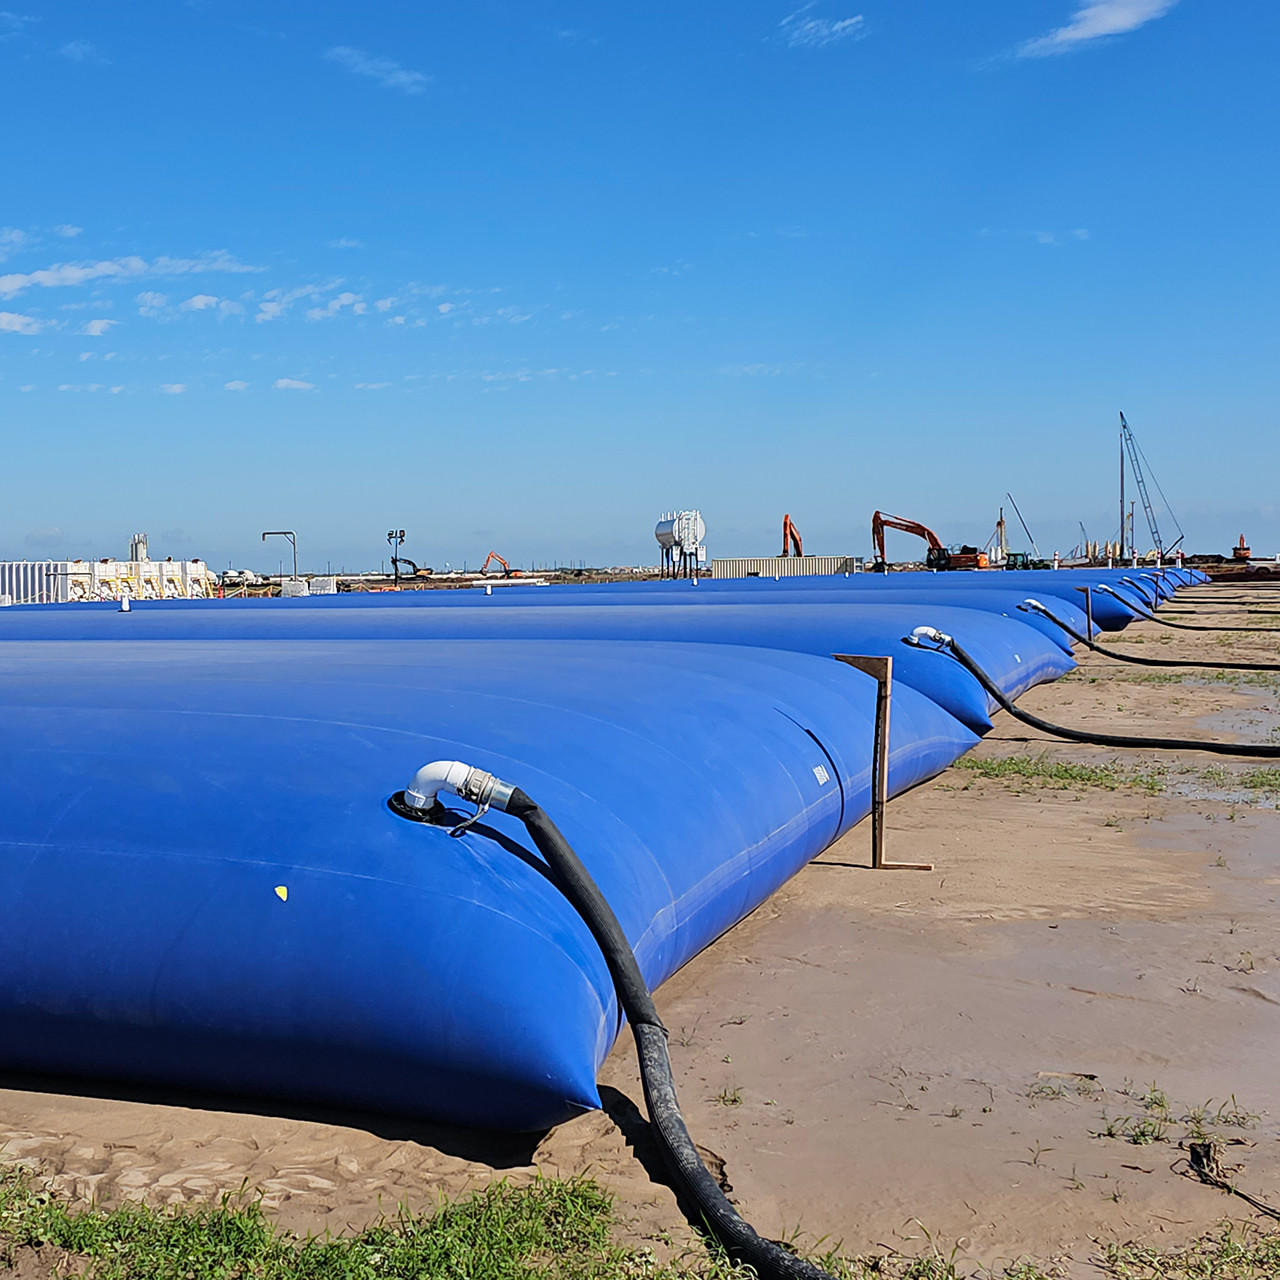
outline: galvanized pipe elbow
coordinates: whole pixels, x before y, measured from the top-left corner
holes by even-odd
[[[491,774],[460,761],[434,761],[420,768],[403,794],[404,803],[409,809],[429,810],[436,804],[439,793],[454,794],[477,805],[481,810],[492,806],[504,811],[515,788]]]

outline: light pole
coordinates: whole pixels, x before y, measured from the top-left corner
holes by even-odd
[[[293,557],[293,580],[298,580],[297,550],[296,535],[294,531],[280,530],[276,531],[264,531],[261,536],[264,542],[270,536],[283,536],[291,542]]]
[[[393,567],[393,583],[398,589],[399,567],[398,551],[405,540],[405,530],[392,529],[387,532],[387,541],[391,549],[391,555]]]

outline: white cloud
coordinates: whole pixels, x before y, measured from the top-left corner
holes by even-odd
[[[126,280],[150,277],[166,277],[215,272],[240,273],[262,270],[240,262],[225,251],[219,250],[193,258],[172,258],[163,256],[149,261],[133,256],[95,262],[60,263],[32,272],[0,275],[0,297],[11,297],[31,287],[71,287],[97,280]]]
[[[25,384],[19,387],[19,391],[24,393],[33,391],[36,389],[34,384]]]
[[[109,388],[111,395],[119,394],[125,391],[126,387],[123,385],[114,385]]]
[[[161,385],[161,390],[166,394],[175,395],[184,393],[187,389],[187,384],[177,383],[167,383]]]
[[[404,325],[406,322],[406,318],[403,314],[389,318],[388,324],[399,325]]]
[[[269,322],[284,314],[295,301],[304,298],[318,298],[324,290],[316,286],[303,286],[289,290],[275,289],[266,293],[258,305],[259,309],[254,318],[257,323]]]
[[[388,382],[360,382],[353,385],[357,389],[362,389],[373,390],[384,389],[392,385]]]
[[[229,391],[244,391],[248,389],[250,383],[240,380],[233,380],[224,384],[225,389]]]
[[[24,335],[33,335],[39,333],[44,326],[42,322],[31,316],[5,311],[0,311],[0,333],[12,333]]]
[[[1167,13],[1178,0],[1083,0],[1066,24],[1043,36],[1023,42],[1016,51],[1018,57],[1046,57],[1070,51],[1091,40],[1127,33]]]
[[[216,307],[219,303],[219,298],[213,295],[205,294],[197,294],[178,305],[181,311],[201,311]]]
[[[791,48],[815,48],[827,46],[851,38],[860,38],[865,35],[865,19],[861,14],[838,20],[810,16],[818,0],[810,0],[779,23],[783,41]]]
[[[169,303],[167,295],[152,291],[146,291],[137,295],[136,300],[139,305],[138,314],[145,316],[155,316]]]
[[[441,315],[446,315],[453,310],[454,304],[450,303],[442,303],[437,306],[437,310]]]
[[[363,248],[364,244],[360,240],[346,237],[341,237],[328,242],[329,247],[335,249],[356,249]]]
[[[93,352],[81,352],[78,357],[79,362],[84,362],[93,358],[94,354]]]
[[[335,317],[344,307],[351,307],[354,314],[360,315],[365,313],[366,307],[360,296],[351,292],[344,292],[332,298],[324,307],[317,307],[307,310],[306,315],[307,319],[314,321]]]
[[[53,228],[54,232],[58,235],[65,238],[74,238],[82,234],[83,228],[72,224],[61,224]]]
[[[382,299],[376,300],[374,305],[379,312],[385,312],[395,305],[397,299],[393,297],[387,297]]]
[[[330,48],[324,55],[325,58],[342,66],[353,73],[375,79],[382,87],[413,95],[422,93],[433,77],[406,69],[390,59],[370,55],[360,50],[344,46]]]
[[[91,42],[83,40],[75,40],[60,47],[58,51],[62,56],[74,62],[81,63],[92,63],[104,65],[109,62]]]
[[[17,228],[7,227],[0,227],[0,261],[4,260],[13,252],[20,250],[29,242],[30,238],[27,233]]]
[[[31,15],[24,15],[0,9],[0,39],[7,39],[20,32],[25,25],[40,21],[38,17]]]
[[[99,337],[104,335],[119,321],[102,318],[97,318],[87,322],[79,332],[85,336]]]
[[[275,389],[285,389],[310,391],[315,389],[315,385],[306,381],[290,378],[278,378],[273,385]]]

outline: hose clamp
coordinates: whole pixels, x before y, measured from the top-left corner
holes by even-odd
[[[457,794],[462,798],[475,803],[482,811],[494,806],[504,811],[515,789],[513,785],[504,782],[492,774],[476,768],[472,768],[463,782],[457,789]]]

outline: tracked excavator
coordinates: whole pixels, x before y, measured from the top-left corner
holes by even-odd
[[[480,571],[481,575],[488,574],[491,564],[495,563],[500,566],[502,578],[508,578],[524,577],[524,572],[518,569],[512,570],[506,560],[495,551],[490,551],[483,564]]]
[[[884,531],[889,528],[913,534],[925,540],[927,547],[925,562],[927,567],[937,570],[984,569],[990,568],[988,555],[975,546],[961,545],[949,548],[945,546],[934,532],[919,522],[875,511],[872,518],[872,539],[875,552],[874,572],[887,572]]]

